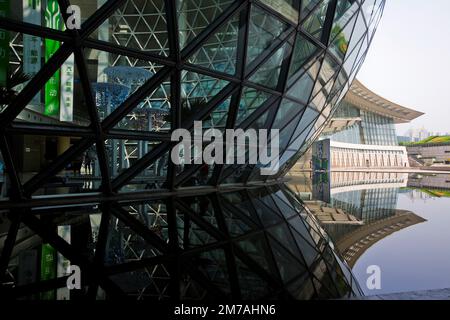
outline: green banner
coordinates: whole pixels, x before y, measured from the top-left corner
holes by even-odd
[[[0,29],[0,86],[5,87],[7,84],[8,75],[9,61],[9,34],[6,30]],[[3,17],[9,16],[10,6],[10,0],[0,0],[0,18]]]
[[[60,70],[58,70],[48,81],[45,86],[45,104],[44,115],[51,116],[59,116],[60,110]],[[57,0],[47,0],[47,4],[45,10],[45,26],[57,30],[62,30],[62,21]],[[47,62],[60,47],[60,42],[49,39],[45,39],[45,61]]]
[[[41,281],[55,279],[56,277],[56,251],[51,245],[47,244],[43,244],[41,251],[41,256],[40,277]],[[40,295],[41,300],[55,300],[56,296],[55,290],[50,290],[52,291],[42,292]]]

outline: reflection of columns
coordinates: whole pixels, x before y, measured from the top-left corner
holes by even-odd
[[[118,141],[119,145],[119,170],[122,170],[128,168],[126,156],[126,149],[124,140],[120,140]]]
[[[179,12],[178,24],[180,33],[179,38],[180,45],[182,48],[186,44],[188,33],[188,24],[187,17],[189,13],[189,8],[187,8],[187,7],[190,2],[187,2],[182,0],[179,7],[181,12]]]
[[[149,109],[147,109],[148,126],[148,132],[151,132],[153,129],[153,122],[152,115]]]
[[[100,177],[101,175],[100,167],[99,163],[98,158],[93,162],[93,168],[94,176],[96,177]]]
[[[141,159],[146,153],[146,141],[137,141],[137,155],[138,159]],[[144,172],[141,174],[145,175],[145,169]]]
[[[58,137],[57,144],[57,155],[59,156],[61,155],[70,148],[70,137]]]
[[[111,172],[112,176],[116,176],[117,175],[118,167],[116,164],[117,163],[118,155],[118,151],[117,140],[112,139],[110,140],[111,152]]]
[[[138,205],[138,213],[141,217],[143,219],[144,223],[147,227],[152,227],[151,222],[149,218],[147,204],[143,203],[145,204],[142,204]]]
[[[104,72],[104,70],[108,67],[109,63],[109,53],[104,51],[99,51],[98,54],[98,59],[97,78],[97,82],[105,82],[105,79],[102,79],[102,77],[105,77]],[[109,19],[106,19],[104,23],[98,28],[98,40],[108,42],[110,41],[109,32]],[[106,3],[106,0],[97,0],[97,7],[98,9]]]

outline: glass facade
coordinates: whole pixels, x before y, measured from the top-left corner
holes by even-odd
[[[394,120],[391,118],[386,117],[369,112],[364,112],[361,113],[362,119],[362,123],[361,123],[364,136],[364,140],[367,144],[371,145],[394,146],[398,146],[398,143]]]
[[[245,190],[253,182],[273,183],[287,172],[318,136],[327,120],[346,93],[363,61],[384,8],[385,0],[246,1],[192,0],[69,0],[25,1],[19,5],[11,0],[1,2],[0,41],[0,84],[2,88],[0,122],[0,146],[5,172],[0,208],[8,217],[4,235],[8,240],[2,250],[1,272],[21,259],[41,259],[41,267],[33,270],[39,283],[65,274],[54,266],[67,260],[98,276],[84,288],[91,297],[130,295],[134,297],[198,299],[229,297],[263,298],[267,296],[304,298],[337,297],[358,292],[347,269],[341,266],[319,230],[308,236],[300,229],[288,239],[279,235],[292,228],[314,228],[301,204],[293,198],[279,202],[276,196]],[[192,130],[194,121],[203,121],[204,129],[280,129],[280,172],[270,176],[260,175],[262,164],[218,165],[178,165],[170,161],[172,131],[182,128]],[[246,195],[259,204],[237,200],[248,227],[228,221],[226,210],[219,193],[211,198],[202,195],[229,185],[242,187]],[[27,248],[34,252],[23,257],[16,251],[14,239],[24,234],[36,236]],[[77,17],[66,15],[68,4],[80,6],[81,26],[76,27]],[[194,185],[200,197],[170,201],[190,192]],[[63,297],[67,292],[42,292],[40,298]],[[285,216],[285,206],[291,206],[293,219]],[[17,268],[10,282],[18,281]],[[257,230],[268,228],[269,237]],[[259,232],[261,239],[249,240]],[[263,263],[270,255],[274,260]]]
[[[386,146],[398,146],[397,136],[395,126],[394,119],[367,111],[358,109],[358,107],[344,100],[340,104],[334,116],[335,119],[344,118],[360,118],[360,121],[342,131],[336,133],[331,136],[332,141],[347,143]]]

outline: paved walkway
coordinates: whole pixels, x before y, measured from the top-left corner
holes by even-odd
[[[443,289],[441,290],[420,291],[414,292],[401,293],[382,295],[368,296],[355,299],[357,300],[450,300],[450,289]]]

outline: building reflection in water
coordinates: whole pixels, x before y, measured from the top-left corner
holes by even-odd
[[[398,196],[401,190],[408,187],[408,174],[400,173],[330,172],[311,175],[307,173],[293,179],[289,186],[303,198],[308,206],[319,220],[336,245],[336,247],[347,263],[352,268],[365,251],[379,241],[394,233],[416,224],[426,221],[412,212],[397,209]],[[306,191],[310,188],[310,194]]]
[[[135,200],[108,203],[101,208],[96,204],[48,210],[48,208],[36,209],[35,215],[25,215],[16,240],[3,286],[10,296],[46,299],[76,299],[88,295],[99,298],[109,298],[125,295],[138,299],[227,300],[234,298],[251,299],[323,299],[347,297],[360,294],[360,289],[347,265],[341,261],[322,228],[300,200],[284,185],[269,187],[226,191],[201,195],[169,196],[151,200]],[[59,268],[62,263],[79,265],[84,273],[82,290],[67,292],[64,279],[57,280],[57,273],[49,274],[47,281],[42,281],[42,271]],[[45,262],[40,257],[43,246],[51,259]],[[3,231],[9,229],[5,219],[2,226]],[[64,259],[59,253],[63,253],[70,261]]]

